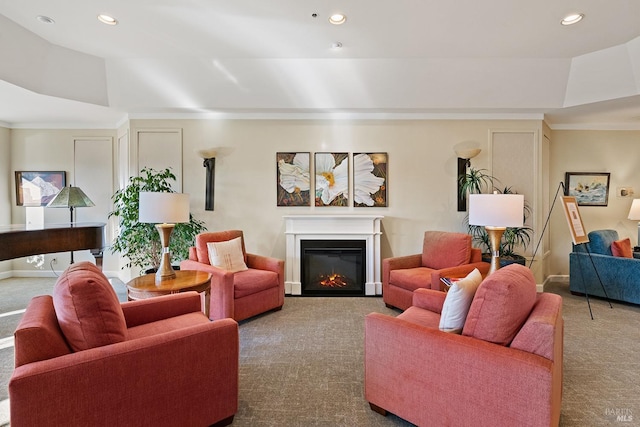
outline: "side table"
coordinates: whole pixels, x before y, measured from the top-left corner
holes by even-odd
[[[174,279],[164,280],[160,282],[155,282],[155,274],[147,274],[133,279],[127,283],[127,292],[129,300],[139,300],[164,295],[190,291],[195,291],[199,293],[204,292],[205,303],[204,304],[204,313],[209,318],[210,308],[211,274],[202,271],[178,270]]]

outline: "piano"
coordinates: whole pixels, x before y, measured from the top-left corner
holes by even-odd
[[[18,225],[0,226],[0,261],[22,257],[50,253],[83,250],[90,250],[96,258],[96,264],[101,268],[102,260],[102,252],[105,245],[105,223],[86,223],[47,224],[41,227],[29,228],[25,225]]]

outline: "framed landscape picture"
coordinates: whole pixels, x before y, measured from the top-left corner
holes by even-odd
[[[315,153],[315,206],[348,206],[349,164],[348,153]]]
[[[565,175],[565,196],[575,196],[578,206],[608,206],[608,200],[610,181],[610,173],[590,172],[567,172]]]
[[[355,207],[387,207],[387,170],[388,160],[387,153],[380,152],[378,153],[354,153],[353,160],[353,169],[354,197],[353,202]]]
[[[57,194],[60,190],[66,186],[66,171],[15,171],[16,202],[18,206],[46,206]]]
[[[279,152],[276,154],[277,168],[277,206],[310,206],[310,152]]]

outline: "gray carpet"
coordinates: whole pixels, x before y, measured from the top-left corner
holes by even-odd
[[[370,410],[363,396],[363,337],[364,315],[373,311],[395,315],[399,312],[385,308],[380,298],[312,298],[288,297],[282,311],[262,315],[240,323],[240,395],[239,408],[233,426],[411,426],[393,415],[383,417]],[[594,321],[590,317],[585,297],[569,295],[566,284],[554,283],[546,287],[548,291],[560,294],[564,298],[565,338],[565,369],[561,426],[640,426],[640,307],[615,303],[612,310],[604,300],[591,299]],[[55,279],[14,279],[0,280],[0,313],[22,309],[33,295],[50,293]],[[7,399],[7,384],[13,368],[13,347],[0,348],[0,400]],[[12,335],[21,313],[0,317],[0,338]],[[126,299],[124,285],[116,280],[114,286],[121,300]],[[616,421],[619,414],[631,415],[633,421]]]

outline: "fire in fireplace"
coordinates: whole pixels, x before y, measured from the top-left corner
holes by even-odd
[[[302,295],[311,296],[363,296],[365,288],[365,262],[366,240],[301,240],[301,277]]]

